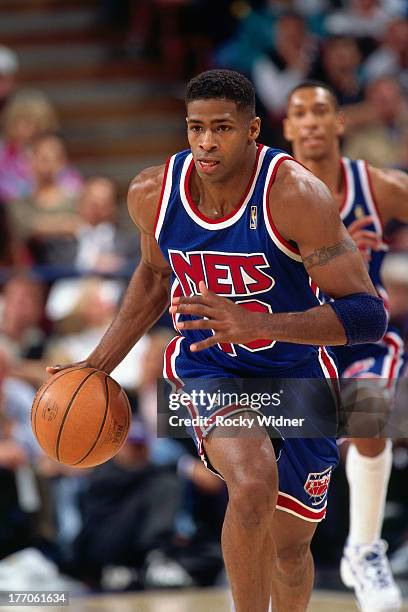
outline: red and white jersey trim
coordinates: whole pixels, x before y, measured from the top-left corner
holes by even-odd
[[[378,284],[375,288],[379,296],[383,301],[384,307],[386,311],[388,319],[390,318],[389,300],[389,296],[385,288]]]
[[[351,212],[354,204],[355,196],[355,186],[351,167],[350,160],[346,158],[341,158],[341,166],[344,178],[344,185],[345,191],[343,203],[340,207],[340,214],[342,219],[345,219]]]
[[[327,502],[322,509],[313,509],[307,506],[289,494],[279,491],[276,508],[289,513],[302,519],[311,522],[319,522],[325,518]]]
[[[284,153],[280,153],[273,158],[270,164],[265,182],[265,188],[263,198],[263,208],[265,224],[269,235],[276,246],[286,255],[295,261],[302,262],[301,256],[298,250],[289,242],[283,238],[277,229],[274,223],[270,212],[269,203],[269,197],[270,191],[276,176],[277,171],[281,163],[286,160],[296,161],[292,157]]]
[[[256,162],[253,174],[242,202],[234,212],[222,219],[216,220],[208,219],[198,212],[190,196],[188,183],[194,164],[193,156],[190,153],[186,158],[182,169],[180,181],[180,198],[187,213],[192,220],[200,226],[208,230],[217,230],[227,228],[231,226],[241,218],[245,211],[248,203],[251,199],[268,147],[259,144],[258,149]]]
[[[183,293],[181,286],[177,278],[175,278],[172,284],[170,294],[170,304],[173,305],[173,301],[175,297],[182,297]],[[174,314],[174,312],[171,316],[172,318],[173,326],[176,332],[180,333],[180,330],[178,328],[178,322],[181,315],[178,313]]]
[[[357,160],[356,163],[361,186],[366,204],[370,214],[373,218],[373,223],[376,231],[382,238],[383,234],[383,226],[378,207],[373,190],[367,162],[363,160]],[[355,186],[353,173],[351,167],[351,160],[344,157],[341,159],[342,169],[344,175],[345,193],[344,200],[340,208],[340,215],[343,220],[351,213],[354,205],[355,197]],[[381,246],[382,250],[388,250],[388,247],[384,241]]]
[[[340,390],[338,372],[337,367],[334,361],[327,351],[323,345],[318,348],[318,359],[323,372],[325,377],[329,384],[329,388],[336,403],[340,406]]]
[[[175,361],[180,352],[180,347],[181,343],[185,338],[182,336],[175,336],[169,343],[166,348],[164,354],[163,377],[171,383],[175,391],[179,391],[183,386],[183,382],[177,375],[175,364]]]
[[[169,202],[172,186],[174,161],[176,156],[174,155],[167,160],[165,168],[159,205],[158,207],[155,224],[154,233],[157,242],[159,239],[165,216]]]
[[[312,291],[312,292],[321,305],[325,304],[324,303],[324,302],[320,297],[320,290],[316,282],[309,276],[309,285]]]
[[[382,236],[383,234],[383,225],[380,217],[378,208],[372,188],[367,162],[363,160],[358,160],[357,164],[360,180],[366,203],[371,215],[373,216],[373,221],[376,232]],[[385,244],[383,246],[384,250],[388,250]]]
[[[381,377],[388,381],[387,387],[390,388],[396,384],[401,368],[403,364],[404,346],[402,339],[394,332],[388,331],[380,342],[388,348],[388,354],[384,359]]]
[[[338,373],[337,368],[334,361],[327,351],[324,346],[320,346],[318,356],[319,362],[326,378],[334,379],[338,379]]]

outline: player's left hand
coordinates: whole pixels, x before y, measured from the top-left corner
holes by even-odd
[[[230,300],[219,296],[208,289],[202,280],[199,284],[200,295],[188,297],[177,297],[173,299],[173,303],[169,310],[170,314],[186,314],[203,318],[197,320],[180,322],[177,325],[180,330],[188,330],[203,329],[212,330],[214,335],[190,346],[190,351],[195,352],[206,349],[219,343],[234,343],[241,344],[253,341],[261,337],[260,332],[261,324],[265,317],[265,313],[251,312]]]
[[[381,249],[382,243],[382,238],[380,234],[374,231],[365,229],[374,222],[374,217],[370,215],[367,215],[355,220],[348,226],[347,230],[359,249],[364,260],[368,263],[371,261],[371,251],[377,251]]]

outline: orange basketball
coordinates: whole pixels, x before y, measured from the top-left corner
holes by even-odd
[[[38,391],[34,399],[31,415],[32,429],[41,447],[49,457],[67,466],[83,468],[95,466],[109,460],[120,450],[126,439],[131,421],[131,412],[128,398],[120,385],[104,372],[89,367],[76,367],[65,369],[51,377]]]

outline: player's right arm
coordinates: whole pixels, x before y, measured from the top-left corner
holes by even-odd
[[[169,279],[171,270],[154,237],[154,225],[159,204],[164,171],[164,166],[143,170],[131,183],[128,195],[128,209],[132,219],[141,232],[141,260],[130,281],[118,312],[99,344],[82,364],[110,373],[124,358],[141,336],[149,330],[167,308],[170,298]],[[53,374],[66,367],[73,367],[69,365],[47,367],[48,372]]]

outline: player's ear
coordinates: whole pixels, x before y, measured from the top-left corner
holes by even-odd
[[[250,121],[249,130],[249,139],[250,141],[254,141],[259,137],[261,124],[261,120],[259,117],[255,117]]]
[[[344,112],[341,111],[337,113],[337,118],[336,135],[340,137],[344,135],[345,129],[345,116]]]
[[[293,137],[290,122],[288,118],[287,117],[283,119],[283,133],[284,137],[288,142],[292,142],[293,141]]]

